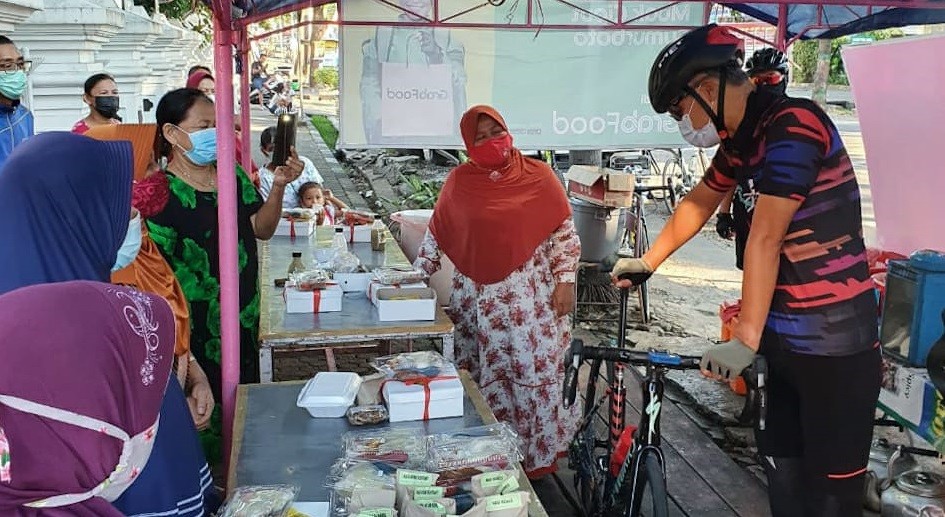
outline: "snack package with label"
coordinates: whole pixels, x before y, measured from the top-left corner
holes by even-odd
[[[353,460],[378,461],[389,465],[408,466],[420,466],[424,463],[426,455],[426,449],[425,437],[421,429],[415,428],[385,428],[361,431],[352,431],[344,434],[342,438],[343,457]]]
[[[350,424],[355,426],[370,425],[375,425],[388,420],[389,416],[387,409],[384,405],[376,404],[372,405],[352,406],[346,411],[346,416]]]
[[[355,514],[351,514],[351,517],[398,517],[399,514],[395,508],[382,508],[374,507],[372,508],[364,508],[360,510]]]
[[[445,368],[452,368],[452,364],[436,351],[421,351],[380,357],[372,360],[370,364],[389,379],[394,379],[402,381],[417,378],[431,378],[440,375]]]
[[[404,266],[402,267],[382,267],[374,269],[374,277],[379,283],[390,286],[410,284],[425,281],[427,277],[425,273],[410,266]]]
[[[312,291],[316,289],[323,289],[328,285],[333,283],[330,273],[326,270],[316,269],[293,274],[290,276],[288,285],[299,291]]]
[[[258,486],[246,486],[237,488],[227,499],[224,505],[218,513],[219,517],[282,517],[286,513],[298,494],[298,488],[290,485],[262,485]]]
[[[499,470],[509,469],[523,458],[517,433],[506,423],[498,423],[485,426],[464,429],[451,433],[432,435],[427,438],[427,470],[438,473],[453,480],[468,479],[477,474]]]
[[[488,496],[482,499],[486,506],[486,517],[528,517],[528,507],[530,500],[530,493],[523,491],[508,494]]]
[[[331,515],[342,516],[355,514],[361,509],[367,507],[394,507],[395,501],[395,483],[396,467],[387,464],[379,461],[365,461],[342,458],[337,461],[329,470],[326,480],[326,487],[331,488]]]
[[[476,498],[480,498],[488,496],[505,494],[517,491],[521,488],[518,479],[518,472],[515,470],[504,470],[481,474],[471,477],[472,492]]]
[[[448,515],[456,515],[456,503],[453,499],[445,498],[440,499],[420,500],[421,501],[407,500],[403,506],[401,514],[405,517],[442,517]]]

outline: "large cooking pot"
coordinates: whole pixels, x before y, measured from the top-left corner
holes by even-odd
[[[570,198],[576,230],[580,238],[582,250],[580,260],[586,262],[600,262],[607,257],[616,254],[624,234],[626,221],[621,208],[603,207],[582,200]]]

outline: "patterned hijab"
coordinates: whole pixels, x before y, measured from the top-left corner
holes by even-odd
[[[174,320],[169,305],[158,297],[122,287],[95,282],[79,281],[26,287],[0,296],[0,342],[5,344],[4,360],[0,362],[0,516],[86,516],[109,517],[122,515],[108,502],[122,493],[114,487],[132,482],[150,453],[150,448],[129,444],[137,434],[150,443],[148,432],[155,425],[168,382],[173,358]],[[83,494],[70,504],[31,509],[30,503],[65,494]]]
[[[127,232],[131,211],[131,188],[133,163],[132,148],[130,142],[105,142],[66,132],[48,132],[33,137],[16,148],[0,171],[0,242],[16,244],[0,246],[0,294],[28,285],[81,279],[107,282],[118,252]]]

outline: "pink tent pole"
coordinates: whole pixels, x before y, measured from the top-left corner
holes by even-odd
[[[788,42],[787,25],[788,12],[787,5],[782,3],[778,7],[777,33],[775,43],[779,51],[784,52],[786,51]]]
[[[250,48],[247,31],[245,27],[239,27],[239,58],[243,72],[239,79],[240,83],[238,89],[240,93],[240,111],[242,132],[240,145],[242,152],[243,162],[242,164],[245,171],[250,172],[252,168],[251,131],[251,118],[249,98],[250,80],[250,71],[248,59]]]
[[[217,191],[218,205],[221,323],[221,347],[224,459],[229,464],[236,390],[240,375],[240,344],[239,307],[237,207],[237,177],[235,173],[234,111],[232,82],[233,78],[232,32],[228,23],[224,23],[214,16],[214,63],[218,82],[226,86],[218,90],[216,99],[217,155]]]

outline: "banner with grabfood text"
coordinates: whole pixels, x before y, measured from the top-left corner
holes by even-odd
[[[657,53],[686,30],[703,22],[703,3],[624,2],[620,10],[614,0],[575,0],[566,4],[557,0],[543,0],[541,14],[532,6],[532,23],[591,27],[584,29],[540,29],[412,27],[383,24],[397,22],[423,23],[423,17],[432,17],[432,0],[392,0],[391,5],[375,0],[349,0],[339,3],[345,22],[372,22],[377,26],[345,25],[341,28],[341,147],[462,148],[458,122],[465,109],[476,104],[491,104],[504,116],[520,149],[593,149],[674,146],[682,143],[676,123],[666,115],[656,115],[648,105],[647,84],[650,67]],[[466,24],[525,24],[528,14],[525,1],[475,8],[481,0],[439,1],[439,18]],[[594,28],[618,17],[635,28],[622,30]]]

